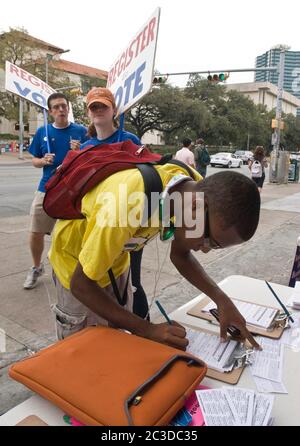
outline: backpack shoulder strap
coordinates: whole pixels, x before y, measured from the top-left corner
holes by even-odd
[[[191,178],[195,180],[194,174],[192,170],[188,165],[183,162],[178,160],[173,159],[167,162],[170,164],[176,165],[185,169],[188,173]]]
[[[146,222],[151,216],[157,208],[160,200],[151,200],[151,193],[154,192],[161,194],[163,187],[161,178],[159,174],[152,164],[137,164],[136,167],[140,172],[142,176],[144,183],[144,190],[147,198],[147,202],[148,206],[144,208],[144,212],[142,220],[142,223]],[[108,273],[113,289],[116,298],[120,305],[124,306],[127,302],[128,295],[127,294],[127,290],[130,273],[130,269],[129,271],[125,287],[123,293],[122,298],[121,296],[112,269],[109,269]]]
[[[142,221],[143,222],[149,218],[150,218],[158,206],[158,200],[152,203],[151,197],[151,193],[156,192],[159,194],[163,191],[163,186],[161,178],[159,174],[152,164],[137,164],[136,166],[140,172],[143,178],[145,194],[147,198],[148,203],[148,207],[144,209],[144,213]],[[154,203],[154,207],[152,206]]]

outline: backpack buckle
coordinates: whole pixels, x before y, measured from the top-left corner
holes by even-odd
[[[145,146],[143,145],[135,152],[135,155],[138,155],[136,156],[140,155],[145,148]]]

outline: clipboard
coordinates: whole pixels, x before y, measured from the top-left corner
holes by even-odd
[[[247,324],[246,326],[250,333],[273,339],[279,339],[282,335],[286,325],[275,327],[271,329],[266,329]],[[208,312],[204,312],[202,311],[205,306],[211,302],[211,299],[208,297],[206,297],[193,307],[187,312],[188,315],[206,320],[210,322],[216,319]],[[262,305],[255,303],[255,305],[262,307],[271,308],[279,311],[277,308],[268,306]],[[241,299],[233,299],[240,302],[253,303],[253,302],[239,300]]]
[[[233,385],[237,384],[241,376],[246,365],[242,367],[234,369],[230,372],[220,372],[216,370],[208,368],[205,376],[210,378],[213,379]],[[216,336],[216,333],[212,331],[205,329],[193,326],[188,324],[183,325],[187,327],[197,331],[207,333]]]

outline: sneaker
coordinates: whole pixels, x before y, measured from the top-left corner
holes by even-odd
[[[44,273],[44,266],[42,262],[39,268],[35,267],[32,267],[29,271],[27,275],[26,279],[23,286],[25,290],[26,289],[31,289],[35,287],[37,283],[38,278]]]

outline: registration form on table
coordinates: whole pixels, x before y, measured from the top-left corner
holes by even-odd
[[[187,337],[189,344],[186,351],[201,359],[207,364],[209,368],[222,372],[228,372],[232,370],[233,366],[233,362],[229,365],[227,364],[236,348],[239,344],[239,342],[230,340],[222,344],[220,336],[187,328],[186,327]]]
[[[271,308],[266,307],[247,302],[232,299],[232,301],[242,315],[245,319],[248,324],[259,327],[267,329],[271,326],[278,312],[278,310]],[[202,309],[203,312],[208,312],[212,309],[217,308],[215,302],[211,302]]]
[[[261,351],[255,350],[253,357],[253,362],[251,366],[251,371],[252,375],[279,383],[283,382],[282,381],[283,364],[284,354],[284,345],[278,340],[274,340],[262,337],[259,337],[255,339],[261,346],[263,350]]]

